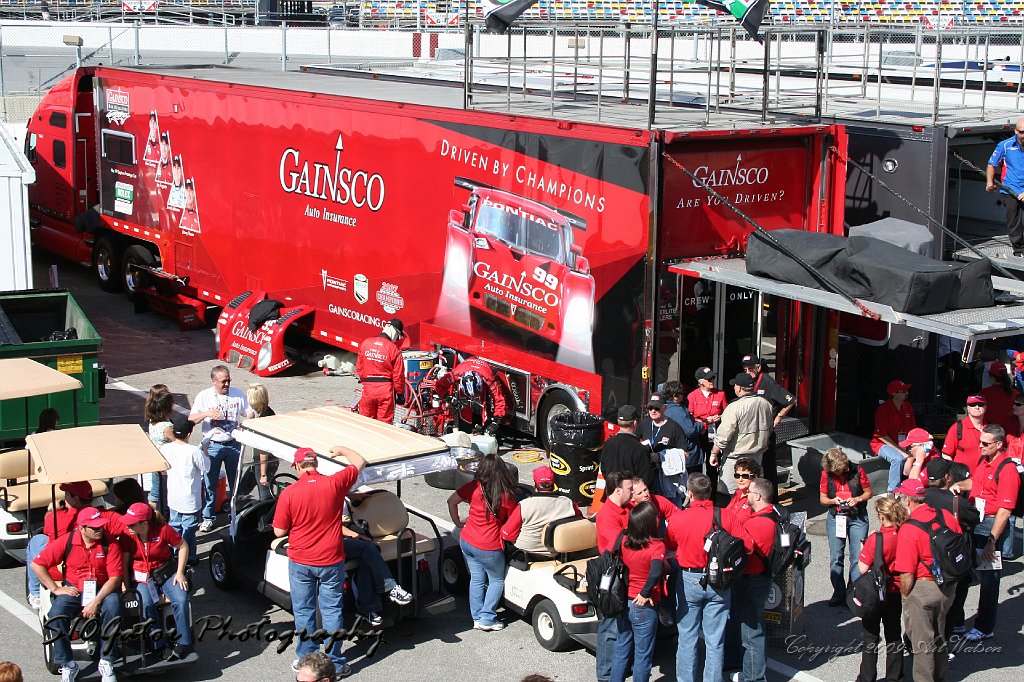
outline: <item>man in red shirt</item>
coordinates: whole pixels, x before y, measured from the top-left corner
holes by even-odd
[[[40,584],[31,566],[32,562],[49,542],[64,536],[75,528],[77,515],[81,509],[91,505],[93,496],[91,485],[87,480],[69,483],[62,483],[59,487],[64,493],[65,506],[46,513],[41,531],[30,539],[26,549],[26,568],[28,583],[28,602],[33,609],[39,610],[39,598]]]
[[[632,482],[631,506],[635,507],[643,502],[651,502],[657,508],[659,516],[659,524],[670,519],[675,515],[680,512],[680,508],[671,501],[663,496],[651,493],[644,480],[638,477],[633,477]]]
[[[488,363],[480,358],[472,357],[459,363],[454,369],[443,374],[435,385],[436,392],[443,397],[454,394],[480,404],[479,406],[470,404],[457,411],[457,415],[462,424],[459,424],[460,429],[469,431],[479,424],[488,435],[496,435],[499,423],[508,415],[503,386]]]
[[[624,471],[613,471],[605,476],[606,496],[605,502],[595,517],[598,553],[612,549],[619,534],[626,529],[631,503],[633,481],[632,473]],[[599,682],[605,682],[610,679],[613,656],[617,640],[617,617],[599,616],[596,645],[596,673]]]
[[[101,632],[108,632],[108,625],[120,615],[119,589],[122,582],[123,566],[121,553],[116,545],[109,545],[104,538],[104,530],[108,520],[94,506],[81,509],[76,518],[79,529],[59,541],[51,542],[29,565],[42,585],[55,597],[44,625],[45,629],[62,633],[54,643],[53,662],[61,667],[62,680],[74,680],[80,670],[73,659],[68,633],[71,619],[80,615],[86,618],[101,617]],[[116,646],[106,646],[110,642],[101,642],[99,670],[103,682],[116,682],[112,662],[119,657]],[[49,570],[64,562],[61,586],[51,577]]]
[[[405,380],[404,364],[399,345],[404,337],[404,326],[401,320],[394,318],[385,325],[381,334],[367,338],[361,344],[357,352],[356,373],[362,384],[362,395],[358,404],[358,410],[361,415],[377,419],[387,423],[393,423],[396,400],[404,404]]]
[[[945,637],[945,620],[955,594],[955,583],[937,584],[930,568],[933,562],[929,533],[914,524],[907,522],[899,528],[894,569],[900,574],[900,589],[904,602],[904,627],[913,655],[913,680],[944,680],[948,666],[948,655]],[[930,524],[935,524],[937,514],[945,525],[955,532],[962,532],[955,517],[946,510],[939,512],[926,504],[924,486],[914,477],[903,482],[896,491],[910,512],[909,520]]]
[[[714,490],[710,478],[702,474],[692,474],[686,483],[691,506],[673,515],[666,529],[666,544],[670,550],[675,550],[676,560],[680,568],[680,575],[676,582],[676,605],[678,640],[676,659],[676,682],[694,682],[697,678],[698,657],[696,643],[699,636],[698,630],[702,625],[706,651],[703,680],[721,680],[723,667],[725,631],[730,609],[731,588],[718,589],[701,585],[708,559],[705,547],[705,539],[712,527],[713,519],[712,495]],[[720,510],[721,528],[737,537],[741,535],[739,524],[730,512]]]
[[[344,628],[342,609],[345,577],[345,560],[342,525],[345,497],[366,465],[365,459],[353,450],[342,446],[333,446],[331,456],[343,456],[350,465],[329,476],[318,473],[318,456],[311,448],[299,448],[293,456],[293,465],[299,472],[299,479],[280,492],[272,524],[276,537],[288,537],[289,579],[292,608],[296,630],[312,633],[316,630],[316,609],[319,604],[323,630],[330,634],[341,632]],[[327,652],[334,661],[338,677],[350,676],[351,669],[341,654],[341,641],[332,641]],[[297,645],[297,657],[292,670],[298,670],[298,659],[319,649],[316,641],[299,637]]]
[[[916,428],[916,422],[913,410],[907,398],[911,385],[898,380],[893,380],[886,386],[890,398],[877,407],[874,418],[875,424],[874,435],[870,443],[871,450],[889,464],[887,492],[891,493],[900,483],[903,472],[903,467],[906,456],[896,445],[907,438],[912,429]]]
[[[748,551],[748,558],[744,574],[733,586],[731,610],[732,617],[738,622],[740,642],[743,650],[742,679],[749,682],[764,682],[766,678],[766,648],[763,618],[764,608],[771,590],[771,580],[766,561],[775,542],[777,523],[773,502],[774,485],[766,478],[757,478],[750,485],[746,495],[753,514],[743,523],[741,536]]]
[[[981,455],[978,443],[981,431],[987,423],[986,416],[987,403],[981,395],[972,395],[967,398],[966,403],[967,416],[952,425],[949,430],[943,445],[942,452],[957,462],[965,464],[973,477]]]
[[[907,458],[903,465],[903,474],[906,478],[919,480],[923,485],[927,486],[927,463],[941,456],[939,452],[935,449],[931,434],[924,429],[914,427],[899,444],[901,448],[910,453],[911,457]]]
[[[686,398],[690,414],[705,427],[699,438],[703,461],[706,462],[710,453],[712,439],[723,412],[727,404],[727,400],[725,391],[717,389],[713,381],[718,375],[709,367],[700,367],[695,372],[697,388],[690,392]],[[717,484],[717,469],[709,466],[707,469],[713,484]]]
[[[1019,495],[1020,479],[1017,463],[1009,458],[1004,428],[994,423],[984,427],[979,442],[982,457],[976,468],[970,493],[970,498],[982,515],[982,521],[974,528],[975,546],[982,549],[982,562],[990,564],[995,558],[1010,517]],[[997,569],[978,570],[980,589],[978,610],[973,629],[964,636],[969,641],[978,641],[993,637],[998,604],[1001,567]]]

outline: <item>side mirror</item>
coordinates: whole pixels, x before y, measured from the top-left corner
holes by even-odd
[[[589,261],[585,256],[578,255],[576,259],[575,270],[582,274],[590,274],[590,268]]]
[[[570,252],[578,256],[582,256],[583,251],[581,245],[573,243],[570,247]]]
[[[449,221],[451,225],[464,229],[468,229],[465,224],[466,217],[466,213],[458,209],[454,209],[449,212]]]

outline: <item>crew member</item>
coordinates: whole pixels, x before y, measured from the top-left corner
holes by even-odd
[[[709,462],[712,467],[718,467],[724,459],[735,460],[745,456],[762,466],[762,457],[769,444],[774,415],[774,409],[768,400],[755,394],[755,379],[747,373],[739,373],[730,382],[738,399],[727,406],[723,414],[715,435]],[[717,487],[731,494],[736,486],[733,474],[732,462],[724,462]]]
[[[535,493],[519,503],[501,529],[501,536],[504,541],[514,543],[515,547],[530,555],[551,558],[552,554],[544,544],[542,533],[548,523],[565,518],[582,516],[580,509],[570,498],[559,493],[555,487],[554,471],[546,465],[533,470]]]
[[[949,428],[942,449],[943,454],[967,466],[973,478],[981,455],[979,444],[980,435],[987,422],[987,403],[982,395],[970,395],[966,401],[967,416],[959,420]]]
[[[403,360],[399,345],[404,337],[404,325],[401,320],[394,318],[385,324],[381,333],[364,340],[359,347],[356,365],[356,373],[362,384],[362,395],[359,401],[358,410],[361,415],[377,419],[386,423],[393,423],[396,402],[404,405],[405,395],[405,376]]]
[[[927,475],[926,468],[929,462],[941,456],[940,452],[936,450],[930,433],[922,428],[915,428],[910,430],[905,439],[900,441],[899,446],[912,455],[904,461],[903,473],[906,478],[919,480],[923,485],[927,485]]]
[[[753,393],[766,399],[772,404],[775,411],[769,442],[761,462],[764,477],[771,481],[777,491],[778,483],[775,448],[777,440],[776,431],[784,417],[790,413],[796,405],[797,401],[796,397],[777,384],[773,378],[767,374],[764,360],[760,358],[751,356],[744,356],[741,365],[744,371],[754,379]]]
[[[631,506],[632,486],[632,473],[625,471],[611,471],[605,475],[606,489],[606,499],[595,519],[597,535],[597,548],[599,553],[612,549],[619,534],[626,529]],[[611,677],[612,661],[617,639],[617,617],[599,615],[596,646],[596,677],[599,682],[607,682]]]
[[[663,394],[655,393],[649,397],[647,408],[649,414],[641,423],[638,433],[641,443],[650,449],[652,465],[656,468],[652,488],[679,504],[685,495],[685,476],[686,466],[685,455],[670,470],[677,473],[667,474],[665,464],[673,449],[686,453],[687,439],[681,426],[666,416],[666,402]]]
[[[1017,393],[1012,384],[1006,365],[998,359],[989,363],[987,367],[987,372],[992,383],[978,392],[986,403],[986,422],[1003,425],[1011,421],[1013,402]]]
[[[355,451],[342,446],[331,447],[331,455],[344,457],[350,465],[329,476],[322,475],[317,471],[318,455],[310,448],[296,449],[292,463],[299,472],[299,479],[281,492],[277,502],[272,525],[276,537],[288,537],[289,583],[295,629],[313,633],[317,628],[316,609],[319,604],[322,627],[328,633],[340,633],[344,628],[342,608],[345,578],[345,556],[342,528],[342,518],[345,498],[366,464],[365,459]],[[328,652],[336,667],[336,674],[343,677],[351,674],[351,669],[341,654],[341,640],[332,638]],[[298,671],[298,659],[317,650],[319,645],[312,640],[299,638],[296,649],[297,657],[292,669]]]
[[[773,489],[772,483],[762,477],[751,482],[747,495],[749,503],[753,511],[752,516],[744,523],[741,535],[748,551],[748,558],[744,574],[733,586],[731,613],[739,623],[741,645],[743,650],[742,679],[751,682],[765,682],[767,662],[764,628],[764,609],[771,590],[771,579],[765,559],[770,553],[775,541],[777,523],[772,501]]]
[[[391,601],[400,606],[409,604],[413,598],[412,594],[405,590],[394,578],[387,564],[382,557],[380,548],[370,535],[365,525],[361,527],[352,520],[351,506],[357,506],[370,497],[370,493],[350,493],[346,500],[342,530],[346,561],[354,561],[357,565],[351,583],[355,590],[355,604],[357,613],[362,614],[370,626],[376,628],[383,625],[383,618],[380,613],[383,609],[382,594],[387,594]]]
[[[999,192],[1004,195],[1003,200],[1009,239],[1010,239],[1013,256],[1020,257],[1024,256],[1024,227],[1022,221],[1020,201],[1024,200],[1024,138],[1024,117],[1016,121],[1014,135],[998,143],[990,156],[986,169],[986,192]],[[1001,164],[1003,168],[1002,189],[997,188],[995,178],[996,170]]]
[[[700,367],[695,372],[695,377],[698,387],[688,394],[687,399],[689,410],[693,417],[703,425],[705,430],[701,437],[701,447],[704,460],[708,458],[711,446],[711,440],[727,404],[725,391],[715,388],[714,379],[718,376],[708,367]],[[717,484],[717,470],[709,466],[707,472],[713,484]]]
[[[42,532],[30,538],[26,549],[27,565],[28,602],[33,609],[38,610],[40,606],[39,597],[40,583],[31,567],[31,561],[52,541],[65,536],[75,528],[79,511],[84,508],[92,505],[93,496],[91,484],[86,481],[59,484],[60,490],[64,491],[64,505],[46,513],[42,528]]]
[[[651,502],[657,508],[659,515],[659,524],[663,524],[674,516],[680,511],[680,507],[666,497],[652,493],[643,480],[638,477],[634,477],[631,498],[631,504],[635,506],[643,502]]]
[[[481,427],[486,434],[493,436],[497,434],[499,425],[507,414],[507,406],[502,383],[487,362],[477,357],[472,357],[461,362],[450,372],[443,371],[435,386],[436,393],[444,397],[455,393],[470,403],[456,411],[463,431]]]
[[[747,495],[751,483],[761,476],[761,467],[755,460],[743,457],[735,461],[734,468],[734,478],[736,485],[736,491],[729,499],[728,503],[725,507],[725,511],[731,512],[742,525],[753,513]]]
[[[694,473],[699,471],[703,468],[705,451],[703,445],[706,428],[703,423],[697,421],[687,408],[686,403],[687,394],[679,382],[673,381],[665,385],[664,394],[668,399],[665,408],[665,416],[680,426],[685,437],[686,465],[688,473]]]
[[[874,434],[870,444],[871,450],[889,464],[887,492],[891,493],[901,483],[906,454],[896,446],[917,426],[912,406],[907,399],[911,385],[894,378],[886,387],[890,398],[877,407],[874,418]]]
[[[654,483],[655,471],[652,465],[650,449],[642,444],[637,433],[639,414],[637,408],[631,405],[622,405],[618,411],[617,418],[618,432],[606,440],[602,449],[600,459],[600,472],[604,480],[598,484],[606,482],[610,472],[623,471],[644,480],[649,488]]]

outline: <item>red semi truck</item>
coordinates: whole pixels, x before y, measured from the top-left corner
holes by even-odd
[[[506,373],[514,399],[515,426],[547,436],[544,426],[560,410],[611,412],[623,403],[642,404],[653,381],[693,376],[693,368],[712,364],[724,377],[736,371],[739,355],[771,342],[777,378],[797,392],[817,427],[829,428],[834,390],[837,316],[816,317],[810,306],[781,298],[765,301],[756,290],[720,286],[669,268],[685,259],[741,255],[751,228],[679,169],[685,166],[765,227],[841,233],[845,170],[836,150],[847,146],[843,128],[826,125],[713,130],[651,130],[461,109],[460,90],[304,73],[268,73],[222,68],[136,69],[99,66],[80,69],[48,91],[28,126],[27,151],[39,177],[29,195],[34,241],[43,248],[94,268],[100,285],[111,290],[123,287],[190,325],[217,314],[218,357],[246,361],[256,375],[272,375],[294,364],[291,349],[310,338],[352,350],[393,315],[402,318],[413,342],[481,356]],[[249,325],[252,306],[268,297],[283,303],[277,318]]]

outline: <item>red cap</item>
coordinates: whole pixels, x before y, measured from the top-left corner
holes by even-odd
[[[993,376],[1004,376],[1008,374],[1007,366],[1002,361],[991,361],[988,366],[988,373]]]
[[[92,499],[93,495],[91,484],[87,481],[77,481],[79,482],[63,483],[59,485],[59,486],[62,491],[69,493],[83,499]]]
[[[892,395],[897,392],[904,391],[909,391],[912,385],[904,382],[900,380],[891,380],[887,386],[887,390],[888,394]]]
[[[102,528],[107,524],[107,520],[97,508],[93,507],[85,507],[78,512],[77,519],[77,526],[87,526],[93,528]]]
[[[300,448],[295,451],[293,458],[293,464],[298,465],[304,462],[315,462],[317,458],[317,454],[312,448]]]
[[[906,448],[912,445],[917,444],[925,443],[933,440],[932,435],[927,430],[920,428],[912,428],[907,435],[907,438],[899,442],[899,446],[902,448]]]
[[[554,482],[554,472],[549,466],[544,465],[534,469],[532,473],[535,484],[539,486],[546,483],[549,484]]]
[[[152,518],[153,512],[152,508],[148,504],[141,502],[136,502],[129,506],[122,518],[125,525],[130,525],[144,521],[148,521]]]
[[[1015,352],[1013,358],[1014,363],[1016,368],[1024,370],[1024,352]]]
[[[918,497],[924,495],[924,486],[919,479],[915,478],[904,480],[900,486],[895,489],[895,493]]]
[[[978,395],[972,395],[967,398],[966,403],[967,406],[976,405],[986,405],[986,400],[984,396]]]

